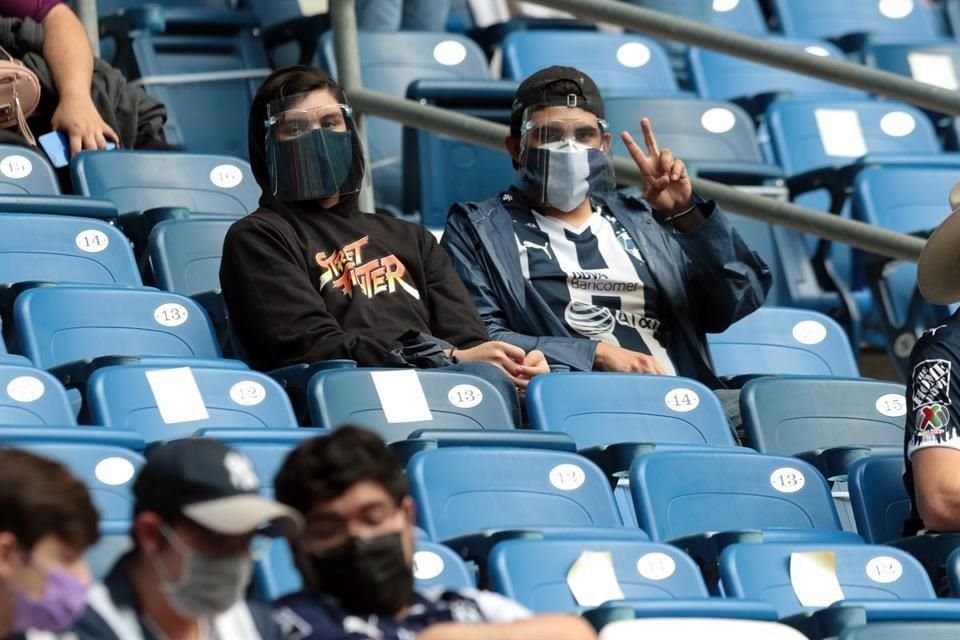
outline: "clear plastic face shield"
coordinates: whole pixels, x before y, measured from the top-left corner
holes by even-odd
[[[520,175],[527,188],[527,193],[541,204],[566,212],[574,210],[591,195],[601,195],[612,192],[615,188],[613,167],[609,155],[611,139],[606,122],[577,105],[577,95],[569,95],[566,105],[529,107],[523,114],[519,154]]]
[[[329,198],[336,195],[342,196],[357,193],[360,189],[364,171],[363,156],[352,115],[352,108],[343,104],[310,106],[309,94],[302,94],[272,101],[267,109],[265,151],[272,193],[283,201],[298,201]]]

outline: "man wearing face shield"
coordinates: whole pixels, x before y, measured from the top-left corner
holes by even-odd
[[[519,184],[482,202],[457,203],[451,208],[442,242],[477,306],[492,337],[524,348],[542,350],[549,361],[575,369],[681,375],[698,379],[716,390],[724,387],[711,368],[704,333],[721,331],[762,305],[772,281],[769,268],[743,241],[725,214],[713,203],[704,201],[694,194],[683,162],[658,146],[649,121],[642,120],[646,152],[624,131],[623,140],[644,176],[643,197],[616,191],[610,157],[611,135],[604,120],[603,102],[595,83],[585,74],[570,67],[550,67],[528,77],[518,88],[512,108],[511,131],[505,142],[519,172]]]
[[[69,628],[83,611],[90,580],[90,575],[83,553],[99,539],[98,515],[85,485],[59,463],[20,450],[0,449],[0,638],[12,639],[50,637],[40,632],[60,632]]]
[[[559,615],[534,616],[520,605],[498,594],[476,590],[433,590],[419,594],[414,588],[414,507],[402,465],[376,434],[353,427],[343,427],[324,437],[305,441],[287,457],[274,482],[277,499],[305,515],[305,529],[291,544],[296,563],[306,586],[301,592],[281,598],[276,604],[276,618],[291,636],[303,640],[414,640],[589,640],[597,637],[591,627],[579,616]]]
[[[88,597],[88,608],[72,630],[77,640],[278,640],[285,637],[265,606],[245,601],[245,592],[253,571],[252,544],[258,535],[296,535],[303,521],[298,513],[259,495],[259,480],[248,457],[214,440],[195,438],[172,441],[152,448],[134,486],[135,505],[131,535],[134,548],[117,562],[101,585],[94,585]]]
[[[252,103],[249,127],[250,160],[255,177],[263,190],[260,209],[233,225],[225,240],[220,279],[233,330],[242,343],[245,357],[256,369],[267,370],[297,363],[346,358],[368,366],[458,367],[467,373],[482,376],[500,389],[518,412],[515,388],[524,388],[531,377],[548,369],[542,353],[492,341],[470,298],[432,234],[424,227],[382,215],[360,213],[357,196],[364,173],[363,154],[343,90],[320,69],[297,66],[274,71],[263,83]]]

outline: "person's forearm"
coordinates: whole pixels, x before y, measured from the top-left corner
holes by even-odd
[[[442,626],[442,633],[437,633],[436,637],[446,640],[543,640],[548,638],[552,640],[595,640],[597,636],[593,628],[582,618],[570,615],[541,615],[536,617],[509,623],[461,624],[456,623],[439,625],[429,628],[428,632],[439,632]]]
[[[85,29],[80,21],[66,5],[60,4],[53,8],[44,19],[45,37],[43,48],[44,58],[48,65],[61,100],[65,97],[78,96],[90,96],[94,61],[93,55]]]

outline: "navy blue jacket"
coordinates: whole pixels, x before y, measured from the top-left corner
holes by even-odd
[[[724,386],[714,373],[704,334],[719,333],[762,305],[773,281],[769,267],[739,236],[727,215],[712,202],[707,203],[694,196],[706,218],[702,226],[690,233],[681,233],[653,215],[651,207],[641,198],[620,192],[609,196],[592,198],[613,214],[631,236],[650,267],[665,306],[664,322],[671,332],[670,354],[679,375],[694,378],[715,389]],[[540,349],[551,363],[565,364],[575,370],[592,370],[597,342],[583,337],[573,337],[523,275],[510,212],[511,207],[527,208],[515,187],[482,201],[455,204],[450,210],[441,243],[471,295],[492,338],[529,350]]]

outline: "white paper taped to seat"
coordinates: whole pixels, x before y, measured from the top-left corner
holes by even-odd
[[[912,78],[917,81],[951,90],[960,90],[955,66],[951,57],[947,55],[916,52],[912,52],[907,55],[907,60]]]
[[[174,424],[209,419],[208,412],[191,369],[187,367],[148,371],[145,374],[149,384],[161,418],[165,424]]]
[[[790,561],[790,578],[794,592],[802,606],[809,607],[827,607],[836,602],[845,598],[836,574],[836,557],[834,551],[791,552]]]
[[[584,607],[595,607],[611,600],[621,600],[625,597],[617,578],[610,551],[593,551],[585,550],[580,555],[567,573],[567,584],[578,605]]]
[[[300,13],[304,16],[308,16],[320,14],[324,14],[329,12],[329,0],[298,0],[298,4],[300,9]]]
[[[822,145],[826,154],[835,157],[859,157],[868,153],[860,122],[857,112],[849,109],[815,109],[814,113]]]
[[[402,370],[400,371],[371,371],[370,375],[375,387],[381,407],[388,423],[402,423],[434,420],[418,376],[416,370]]]

